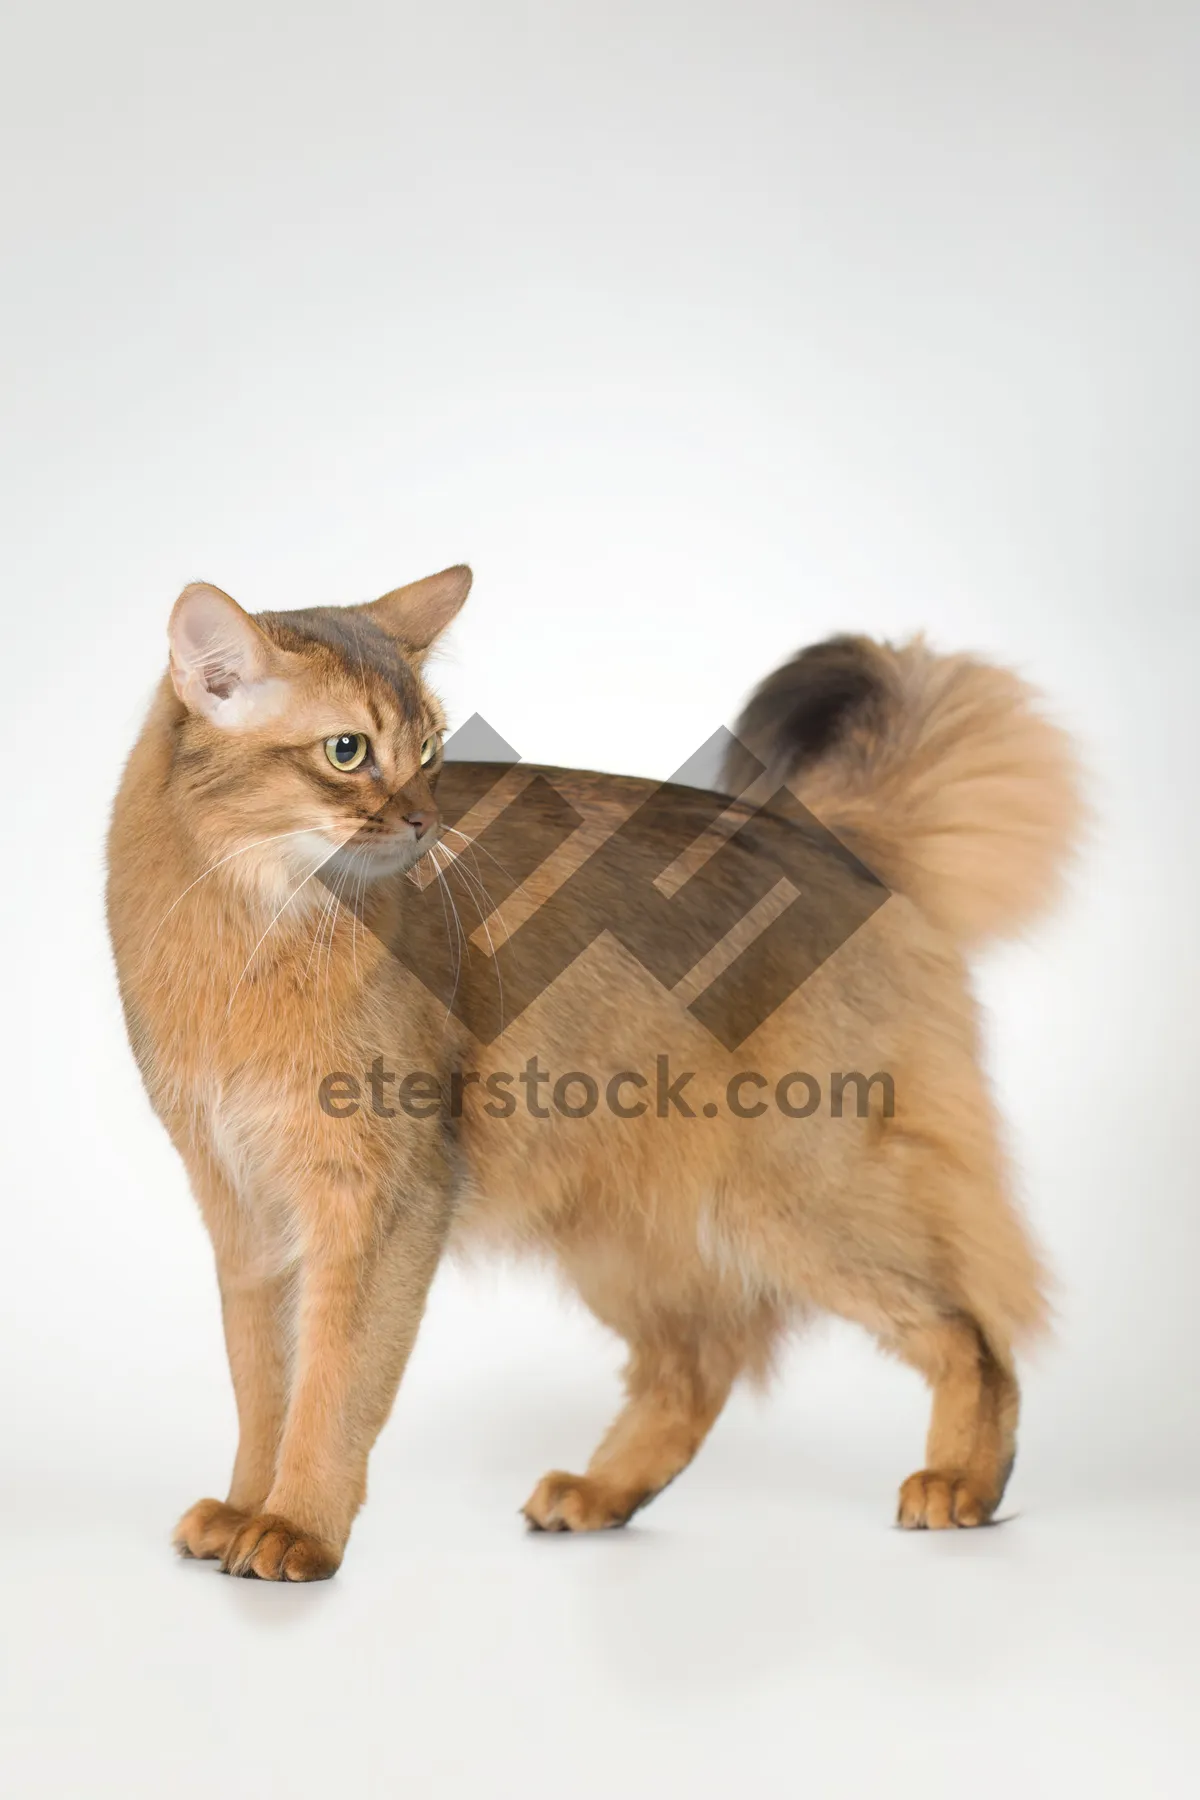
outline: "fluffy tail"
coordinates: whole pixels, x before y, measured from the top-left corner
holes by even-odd
[[[1015,673],[962,655],[937,656],[919,639],[897,647],[858,637],[838,637],[804,650],[766,679],[750,699],[736,728],[737,743],[725,766],[725,791],[744,793],[757,761],[767,772],[750,791],[755,798],[786,781],[813,813],[893,889],[911,897],[929,917],[966,945],[1013,934],[1053,902],[1083,819],[1075,752],[1067,734],[1040,714],[1037,696]]]

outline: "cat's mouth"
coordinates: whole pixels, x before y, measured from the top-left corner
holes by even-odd
[[[398,825],[380,830],[361,830],[340,845],[326,865],[331,872],[349,871],[366,880],[371,881],[406,872],[413,868],[440,839],[440,820],[422,819],[419,824],[405,820]]]

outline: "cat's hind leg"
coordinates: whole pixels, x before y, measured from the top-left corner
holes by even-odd
[[[1014,1458],[1019,1405],[1019,1387],[1008,1360],[997,1355],[972,1320],[960,1316],[911,1330],[894,1345],[898,1354],[924,1374],[932,1390],[932,1412],[926,1448],[926,1467],[904,1481],[899,1494],[898,1523],[908,1529],[978,1526],[992,1519],[1002,1498]]]
[[[681,1326],[656,1319],[654,1331],[628,1332],[631,1354],[625,1371],[626,1403],[580,1476],[555,1470],[543,1477],[522,1510],[531,1529],[547,1531],[587,1531],[622,1526],[689,1465],[719,1414],[742,1364],[738,1349],[726,1342],[694,1335]]]

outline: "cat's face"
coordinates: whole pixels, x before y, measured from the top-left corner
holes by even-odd
[[[249,615],[221,591],[199,583],[185,590],[173,610],[170,629],[172,684],[180,704],[169,789],[209,865],[222,860],[230,876],[277,906],[296,893],[298,903],[324,899],[320,881],[372,880],[408,869],[438,841],[439,821],[432,783],[440,767],[444,714],[420,674],[425,652],[460,609],[470,585],[470,571],[456,567],[364,606]]]

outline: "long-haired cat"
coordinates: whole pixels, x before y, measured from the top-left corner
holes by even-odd
[[[1019,1400],[1013,1353],[1045,1323],[1041,1271],[1011,1196],[980,1056],[964,953],[1018,928],[1051,900],[1080,815],[1071,747],[1016,676],[974,660],[844,637],[806,650],[763,683],[737,727],[722,786],[738,799],[596,773],[442,764],[443,714],[423,674],[427,652],[466,600],[471,575],[457,567],[361,606],[250,615],[213,586],[189,586],[170,615],[170,663],[124,775],[109,837],[109,919],[130,1035],[152,1102],[183,1159],[214,1246],[240,1434],[229,1492],[185,1512],[175,1542],[232,1573],[301,1581],[333,1574],[365,1494],[368,1453],[391,1407],[441,1255],[462,1243],[548,1258],[629,1349],[625,1404],[583,1474],[546,1474],[524,1507],[532,1528],[581,1531],[623,1524],[690,1463],[739,1377],[763,1379],[788,1328],[817,1308],[857,1321],[930,1383],[933,1413],[923,1467],[900,1486],[904,1527],[978,1526],[996,1512],[1013,1459]]]

